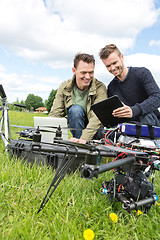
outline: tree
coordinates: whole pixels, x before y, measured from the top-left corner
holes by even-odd
[[[26,98],[25,103],[26,107],[29,111],[34,110],[34,112],[36,108],[37,109],[39,107],[43,107],[44,105],[42,98],[38,96],[33,95],[35,94],[30,94],[27,96],[27,100]]]
[[[43,99],[41,97],[37,96],[35,96],[35,105],[34,110],[40,107],[44,107]]]
[[[53,102],[55,98],[57,92],[57,88],[56,90],[53,90],[51,91],[47,101],[46,102],[46,107],[48,112],[50,112],[51,108],[53,104]]]

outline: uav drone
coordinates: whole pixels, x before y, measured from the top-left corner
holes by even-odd
[[[99,174],[114,169],[114,178],[109,181],[103,181],[101,189],[102,193],[106,195],[109,200],[122,202],[122,207],[130,213],[131,211],[140,209],[147,213],[151,207],[158,199],[153,182],[153,178],[151,182],[148,179],[152,171],[160,170],[160,148],[159,144],[160,134],[159,135],[160,128],[149,126],[139,126],[124,124],[123,123],[114,128],[106,129],[103,138],[98,141],[91,141],[86,144],[75,143],[62,139],[62,135],[61,127],[56,128],[56,134],[52,143],[41,142],[41,129],[29,128],[27,131],[23,130],[20,134],[19,139],[13,139],[8,141],[7,148],[11,156],[15,156],[34,163],[36,158],[37,161],[52,167],[56,172],[47,192],[39,208],[38,213],[42,210],[66,174],[79,168],[81,169],[81,177],[88,179],[98,178]],[[110,162],[103,164],[98,163],[100,157],[110,157]],[[126,129],[129,127],[131,131],[129,135]],[[2,114],[1,124],[3,122],[4,114]],[[9,129],[9,119],[6,123]],[[54,129],[56,127],[52,126],[50,127]]]

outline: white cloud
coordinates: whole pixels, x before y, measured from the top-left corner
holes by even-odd
[[[62,67],[69,66],[69,63],[77,51],[86,51],[94,54],[107,43],[114,42],[122,49],[132,48],[137,34],[143,29],[152,26],[156,21],[158,17],[159,11],[154,8],[154,0],[136,0],[132,1],[128,0],[118,1],[120,0],[100,0],[96,1],[88,0],[45,0],[47,8],[42,0],[3,0],[0,4],[0,30],[1,36],[0,41],[0,45],[10,48],[15,54],[32,61],[40,61],[52,67]]]
[[[160,88],[160,67],[159,69],[160,56],[156,55],[149,54],[137,53],[138,54],[129,55],[131,56],[126,56],[126,61],[125,59],[127,66],[128,66],[146,67],[147,68],[151,71],[155,79],[159,86]]]
[[[11,74],[6,73],[4,68],[0,66],[0,82],[2,85],[6,93],[7,99],[9,102],[16,101],[17,97],[20,101],[22,100],[26,101],[27,96],[31,93],[35,95],[42,96],[43,100],[48,99],[50,93],[52,89],[56,89],[62,81],[60,78],[47,76],[43,77],[34,75],[22,74],[13,73]]]
[[[53,12],[58,12],[64,22],[68,25],[72,26],[72,29],[77,29],[82,32],[102,34],[105,37],[108,32],[110,37],[129,36],[133,36],[145,27],[151,26],[155,21],[157,17],[158,13],[154,9],[154,1],[148,0],[136,0],[132,1],[126,0],[121,1],[117,0],[101,0],[97,1],[87,0],[76,0],[78,1],[71,0],[67,0],[67,2],[64,0],[46,0],[47,5],[51,12],[51,8]]]
[[[0,0],[0,45],[7,55],[7,50],[22,58],[27,59],[28,63],[35,62],[39,62],[52,68],[70,68],[71,70],[74,55],[78,52],[87,52],[95,55],[96,61],[95,77],[101,80],[107,85],[112,78],[99,59],[98,54],[100,49],[109,43],[116,43],[122,52],[134,48],[135,40],[137,36],[143,29],[148,28],[154,25],[158,19],[160,13],[160,9],[155,9],[154,0],[136,0],[132,1],[128,0],[72,0],[46,0],[45,3],[41,0]],[[6,91],[9,101],[15,101],[17,97],[21,100],[25,100],[28,94],[31,93],[40,96],[45,100],[52,89],[56,89],[64,79],[58,76],[48,76],[42,77],[41,74],[21,74],[15,71],[7,72],[7,64],[0,62],[0,81]],[[146,66],[151,70],[157,81],[159,81],[160,77],[159,65],[160,57],[152,55],[143,54],[135,55],[126,56],[126,63],[133,66]],[[151,40],[149,46],[159,46],[159,41]],[[10,61],[9,55],[7,60]],[[21,72],[25,72],[25,68]]]
[[[0,72],[1,72],[5,71],[5,67],[1,65],[0,66]]]
[[[155,40],[151,40],[149,43],[149,46],[156,46],[160,47],[160,39],[159,41]]]

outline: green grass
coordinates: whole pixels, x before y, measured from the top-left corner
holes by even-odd
[[[160,233],[159,229],[160,223],[160,207],[156,205],[152,207],[148,214],[137,215],[134,211],[130,214],[123,210],[120,203],[111,203],[104,195],[100,194],[100,189],[103,181],[107,179],[110,180],[113,176],[111,171],[99,175],[98,179],[89,180],[81,179],[80,172],[73,173],[65,176],[47,204],[39,214],[36,214],[44,197],[54,176],[54,172],[45,166],[39,166],[35,165],[31,167],[19,160],[14,159],[10,159],[4,149],[2,141],[0,141],[0,239],[13,239],[17,240],[21,239],[28,240],[36,239],[70,240],[83,240],[83,234],[84,230],[89,228],[93,230],[95,234],[95,239],[100,240],[130,240],[134,239],[147,240],[155,240],[160,239]],[[10,123],[20,125],[33,126],[33,113],[10,112]],[[155,185],[158,196],[160,193],[160,173],[156,171]],[[115,225],[110,219],[109,214],[113,212],[118,215],[118,221]],[[16,134],[14,136],[15,127],[12,132],[14,138],[18,138]]]
[[[47,114],[43,113],[39,113],[23,112],[13,111],[9,111],[9,115],[10,125],[27,126],[29,126],[34,127],[34,123],[33,116],[40,116],[47,117]],[[17,137],[19,136],[15,133],[20,131],[23,129],[19,128],[11,127],[12,138],[15,139],[19,138]]]

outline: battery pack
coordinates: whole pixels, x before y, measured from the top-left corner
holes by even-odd
[[[123,123],[118,125],[121,133],[126,135],[133,136],[137,137],[137,138],[141,137],[145,137],[153,139],[158,138],[160,138],[160,127],[153,126],[149,125],[131,124],[127,123]]]

